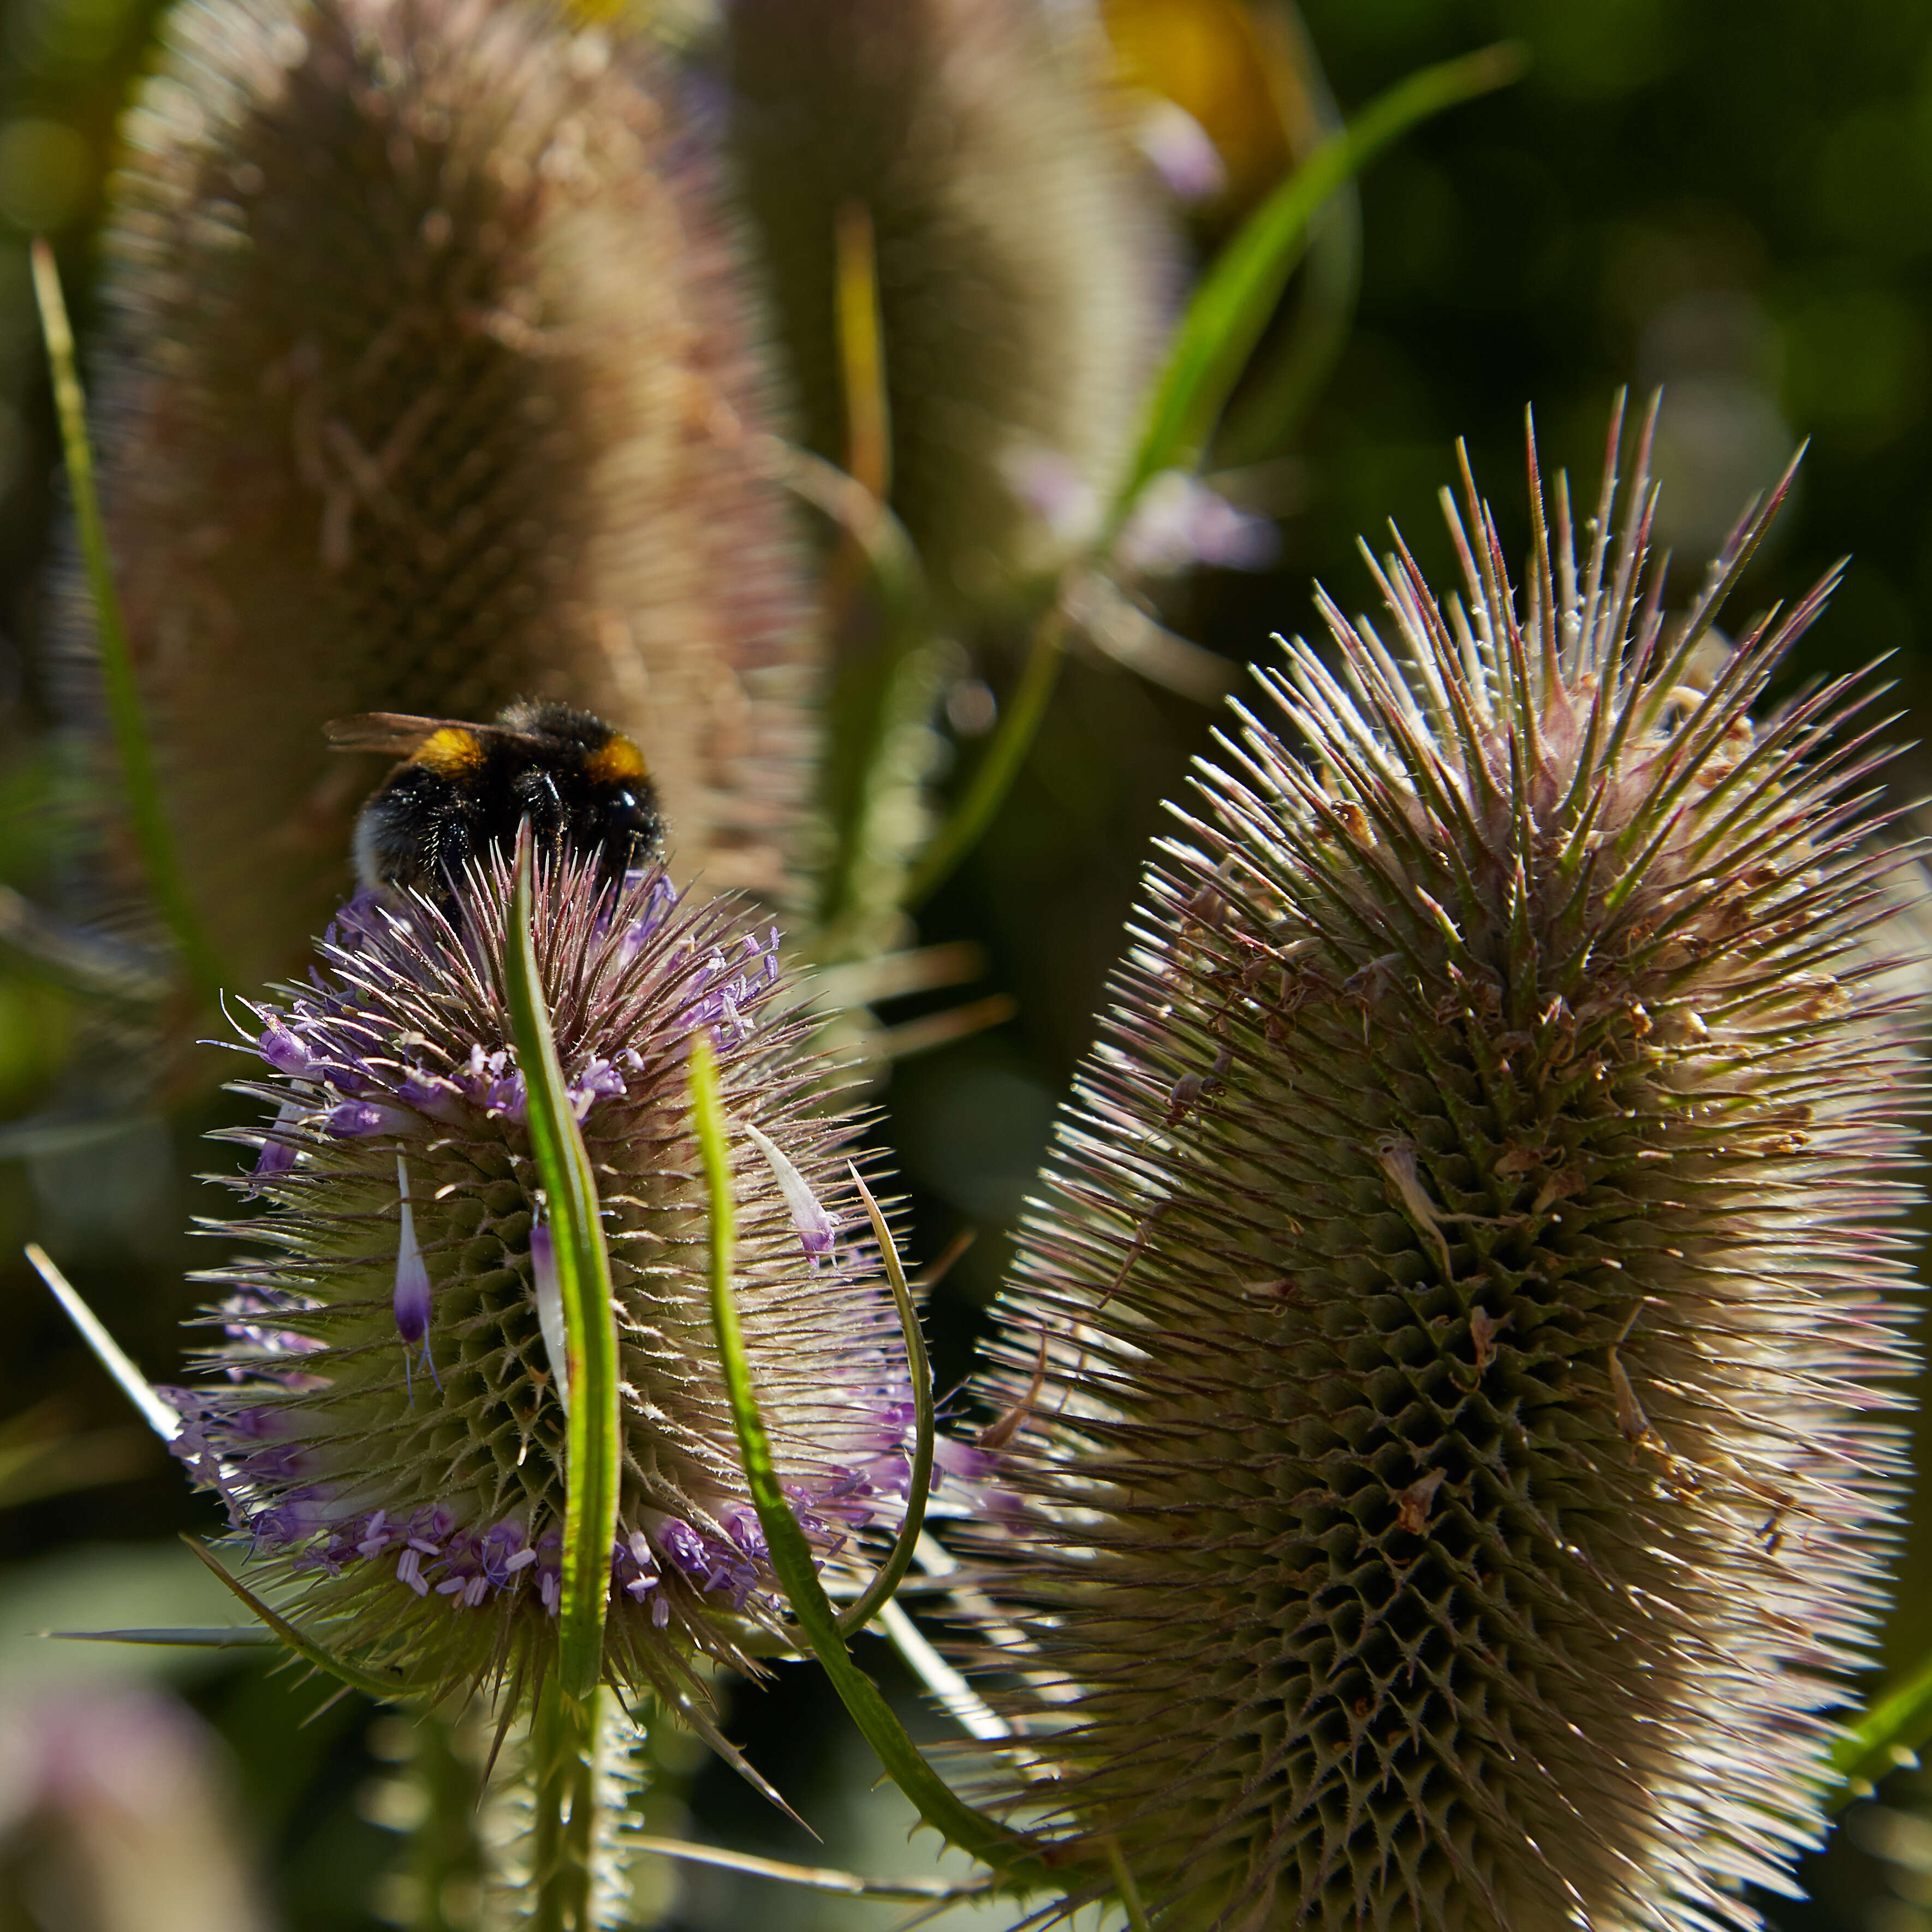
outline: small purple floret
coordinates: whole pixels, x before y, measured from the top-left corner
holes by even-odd
[[[323,1132],[333,1138],[372,1138],[386,1134],[392,1135],[409,1131],[415,1124],[398,1110],[360,1100],[344,1102],[332,1109],[323,1121]]]
[[[320,1065],[303,1042],[278,1015],[267,1015],[267,1026],[258,1039],[258,1048],[262,1058],[278,1072],[292,1078],[314,1078],[320,1073]]]

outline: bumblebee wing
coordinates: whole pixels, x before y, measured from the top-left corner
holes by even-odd
[[[454,725],[463,729],[474,729],[458,722],[385,712],[373,712],[350,716],[328,722],[323,728],[331,750],[344,752],[373,752],[406,758],[414,753],[436,732]]]
[[[411,757],[437,734],[446,731],[461,733],[472,739],[539,742],[534,735],[504,724],[382,712],[355,714],[330,722],[323,728],[330,748],[338,752],[382,753],[403,758]]]

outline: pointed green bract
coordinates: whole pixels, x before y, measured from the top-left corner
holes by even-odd
[[[858,1670],[847,1652],[840,1623],[820,1582],[811,1550],[780,1486],[746,1352],[734,1283],[738,1245],[734,1202],[736,1191],[713,1048],[702,1036],[692,1041],[688,1091],[710,1192],[710,1306],[747,1484],[767,1540],[772,1566],[784,1586],[799,1631],[886,1770],[929,1823],[949,1840],[1022,1882],[1038,1883],[1040,1876],[1029,1842],[964,1804],[932,1770],[870,1678]]]
[[[1146,880],[1132,952],[1023,1234],[993,1400],[1021,1409],[1007,1472],[1028,1526],[982,1538],[997,1606],[1030,1634],[1033,1670],[1078,1690],[1051,1734],[1058,1782],[992,1781],[1013,1805],[1118,1846],[1160,1928],[1413,1926],[1479,1932],[1756,1924],[1744,1886],[1784,1886],[1797,1850],[1815,1841],[1844,1676],[1868,1654],[1905,1460],[1897,1408],[1915,1076],[1902,1014],[1881,980],[1890,850],[1870,806],[1864,680],[1828,682],[1754,720],[1751,710],[1829,585],[1727,646],[1708,626],[1783,496],[1742,526],[1688,618],[1668,621],[1651,563],[1646,426],[1627,490],[1610,478],[1582,560],[1560,485],[1552,532],[1532,457],[1534,552],[1519,593],[1474,490],[1450,522],[1464,581],[1440,601],[1400,545],[1376,573],[1390,622],[1349,622],[1324,598],[1334,655],[1298,643],[1235,722]],[[1007,1677],[986,1694],[1017,1714],[1035,1694]]]
[[[534,892],[534,844],[526,824],[518,839],[504,952],[506,1002],[524,1086],[531,1144],[548,1209],[566,1339],[566,1364],[552,1366],[568,1377],[566,1520],[563,1538],[558,1668],[564,1696],[579,1708],[587,1705],[600,1682],[611,1550],[616,1534],[621,1450],[618,1376],[619,1339],[596,1183],[560,1064],[538,971],[531,927]]]

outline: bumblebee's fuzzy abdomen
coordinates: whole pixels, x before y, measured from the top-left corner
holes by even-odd
[[[377,891],[420,891],[435,898],[451,892],[468,864],[484,858],[493,845],[508,850],[523,823],[530,823],[541,846],[593,860],[610,879],[663,855],[665,826],[643,758],[631,741],[588,714],[560,706],[514,706],[501,715],[497,728],[447,724],[434,732],[370,798],[357,821],[354,858],[363,884]]]
[[[353,858],[362,884],[374,890],[439,891],[445,878],[459,874],[475,843],[461,793],[449,776],[428,763],[412,760],[399,767],[365,805],[356,826]]]

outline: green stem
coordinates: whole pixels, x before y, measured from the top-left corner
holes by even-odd
[[[414,1907],[411,1932],[460,1932],[472,1922],[466,1912],[452,1918],[451,1905],[481,1886],[484,1876],[484,1853],[478,1827],[483,1786],[480,1766],[468,1750],[460,1725],[476,1720],[472,1715],[452,1721],[428,1717],[416,1724],[410,1772],[424,1807],[421,1820],[412,1828],[410,1866]]]
[[[927,846],[908,877],[903,899],[908,910],[917,910],[945,880],[985,832],[1016,780],[1047,712],[1064,659],[1067,622],[1058,601],[1040,621],[1022,677],[957,808]]]
[[[874,928],[898,904],[908,854],[908,826],[915,839],[923,823],[923,746],[955,648],[934,633],[924,569],[910,538],[891,509],[861,482],[807,452],[789,449],[774,460],[775,472],[801,499],[836,522],[865,560],[877,593],[881,634],[874,649],[843,665],[829,705],[826,806],[834,848],[821,880],[814,953],[826,962],[872,957],[878,950]]]
[[[32,276],[48,356],[78,538],[94,608],[98,655],[105,704],[122,771],[132,834],[157,908],[171,933],[188,977],[202,1000],[212,1005],[218,998],[223,976],[190,900],[158,785],[131,654],[116,592],[98,497],[82,388],[79,380],[74,342],[52,249],[38,238],[32,247]]]
[[[1115,1882],[1114,1890],[1122,1904],[1132,1932],[1151,1932],[1144,1903],[1132,1872],[1118,1843],[1110,1839],[1108,1842],[1108,1863]]]
[[[594,1810],[594,1709],[569,1696],[554,1671],[540,1691],[531,1724],[532,1773],[536,1799],[532,1852],[533,1932],[589,1932],[591,1888],[590,1844]]]
[[[784,1495],[752,1384],[732,1285],[735,1255],[735,1196],[715,1056],[709,1038],[701,1030],[692,1040],[689,1080],[694,1118],[710,1196],[710,1291],[712,1318],[748,1488],[764,1530],[772,1570],[787,1593],[799,1630],[885,1769],[926,1820],[946,1838],[999,1870],[1006,1882],[1022,1890],[1057,1883],[1047,1869],[1052,1851],[967,1806],[932,1771],[871,1680],[852,1663],[838,1628],[837,1617],[819,1581],[812,1550]]]

